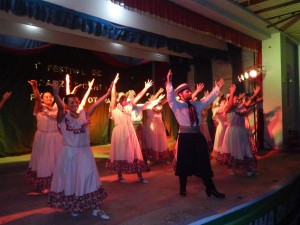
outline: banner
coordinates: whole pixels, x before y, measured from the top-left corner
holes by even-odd
[[[28,84],[28,80],[37,80],[40,93],[48,91],[52,92],[51,86],[49,85],[52,80],[58,80],[63,84],[60,90],[60,96],[64,97],[66,92],[65,81],[66,74],[70,74],[70,80],[71,90],[77,85],[82,84],[81,88],[77,91],[77,95],[81,100],[88,88],[88,81],[95,79],[93,87],[87,100],[85,108],[87,108],[100,97],[105,94],[116,73],[120,73],[120,79],[116,90],[125,92],[133,88],[137,93],[144,88],[144,82],[148,79],[152,79],[152,63],[150,62],[123,68],[118,67],[118,61],[114,61],[115,65],[110,65],[104,62],[92,51],[55,45],[38,52],[34,51],[33,53],[28,50],[28,54],[19,54],[17,50],[11,49],[11,51],[0,51],[0,91],[1,99],[4,92],[11,90],[12,94],[0,112],[0,157],[6,156],[17,155],[30,152],[36,127],[36,120],[33,114],[34,102],[31,85]],[[91,145],[97,145],[109,143],[110,134],[113,124],[108,117],[109,103],[102,103],[97,109],[92,117],[91,134]]]

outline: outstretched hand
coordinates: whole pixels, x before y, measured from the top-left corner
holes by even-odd
[[[208,96],[209,95],[209,91],[205,91],[204,94],[204,98]]]
[[[230,95],[233,95],[236,89],[236,88],[235,84],[232,84],[229,89]]]
[[[160,94],[164,92],[164,90],[165,89],[161,88],[158,90],[158,94],[159,92]]]
[[[163,99],[165,96],[165,94],[160,94],[158,98],[159,101]]]
[[[167,77],[167,83],[171,83],[172,77],[172,73],[171,68],[168,72]]]
[[[215,81],[215,85],[219,87],[220,89],[224,84],[224,80],[222,79],[218,80],[220,81]]]
[[[153,81],[148,79],[145,83],[145,87],[146,89],[150,88],[153,84]]]
[[[52,86],[53,92],[54,95],[58,95],[59,94],[59,90],[62,85],[63,84],[60,84],[57,80],[53,80],[51,84],[49,85]]]
[[[196,90],[197,92],[201,92],[203,90],[204,86],[204,84],[202,83],[200,83],[196,85]]]
[[[12,92],[5,92],[2,97],[3,100],[6,100],[11,96]]]
[[[31,80],[27,82],[32,86],[33,89],[37,89],[37,81],[35,80]]]

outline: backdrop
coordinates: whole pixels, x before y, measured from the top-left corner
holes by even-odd
[[[132,89],[138,92],[144,88],[144,82],[148,79],[155,79],[155,86],[149,89],[149,92],[154,92],[165,83],[165,76],[169,67],[166,63],[151,62],[139,59],[118,56],[118,57],[104,53],[94,52],[86,50],[48,44],[37,47],[31,50],[27,49],[15,49],[4,47],[0,47],[0,92],[1,98],[5,91],[13,91],[12,95],[0,112],[0,157],[6,156],[22,154],[30,152],[36,127],[36,120],[33,114],[34,100],[32,96],[32,89],[27,81],[33,79],[38,81],[39,92],[52,91],[49,82],[55,79],[64,82],[66,73],[71,76],[71,89],[78,84],[83,84],[78,93],[79,98],[82,98],[87,89],[88,81],[95,79],[94,85],[86,104],[87,109],[96,99],[104,94],[117,73],[120,73],[120,79],[118,84],[117,91],[125,91]],[[110,135],[113,125],[112,121],[108,119],[108,103],[102,103],[97,109],[92,117],[91,132],[91,144],[96,145],[107,144],[110,140]],[[169,133],[173,134],[172,115],[167,104],[164,106],[167,108],[164,116],[166,120]],[[60,91],[61,98],[65,96],[65,87],[64,84]],[[146,96],[141,102],[147,101]]]

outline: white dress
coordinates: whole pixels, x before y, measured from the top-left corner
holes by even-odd
[[[162,105],[157,105],[150,109],[146,110],[147,115],[147,119],[144,127],[145,133],[146,142],[147,150],[147,159],[152,160],[159,160],[168,161],[171,157],[168,147],[167,137],[166,133],[165,126],[162,119]]]
[[[51,183],[52,175],[57,162],[58,156],[61,150],[62,146],[62,138],[60,133],[57,127],[57,107],[53,107],[50,111],[46,106],[42,105],[40,111],[36,114],[37,122],[37,129],[35,133],[32,151],[28,169],[25,174],[25,178],[34,188],[37,191],[49,190]]]
[[[141,170],[146,170],[146,166],[144,162],[140,146],[136,134],[135,130],[133,126],[131,116],[132,110],[132,106],[130,103],[123,107],[119,104],[117,106],[111,113],[111,117],[114,121],[114,128],[112,132],[111,144],[110,155],[108,160],[106,163],[106,167],[110,173],[116,173],[120,172],[131,173],[135,173]]]
[[[217,158],[218,154],[220,154],[225,133],[227,126],[227,121],[225,117],[222,113],[219,113],[217,111],[214,117],[216,121],[218,124],[216,129],[214,142],[212,156],[213,157]]]
[[[223,163],[227,163],[230,168],[242,168],[248,170],[252,169],[256,167],[256,159],[253,153],[252,145],[249,138],[249,134],[245,126],[245,120],[243,115],[237,107],[233,107],[227,115],[228,126],[225,133],[223,142],[222,146],[221,155],[223,154]]]
[[[68,212],[77,213],[81,213],[93,209],[98,209],[102,206],[102,201],[107,195],[101,184],[98,171],[92,151],[90,147],[90,134],[89,127],[90,121],[87,113],[84,109],[79,112],[79,118],[75,119],[66,111],[65,117],[59,126],[63,139],[63,148],[59,156],[58,163],[53,175],[53,178],[49,195],[48,202],[49,206],[55,208],[61,208]]]

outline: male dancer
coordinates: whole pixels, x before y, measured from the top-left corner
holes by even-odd
[[[179,176],[180,186],[180,196],[186,196],[186,192],[187,176],[195,175],[202,178],[203,182],[206,187],[206,193],[209,198],[212,195],[218,198],[225,198],[225,194],[218,192],[212,180],[213,174],[210,162],[207,143],[204,136],[201,134],[199,124],[201,120],[197,115],[201,116],[200,112],[217,98],[220,90],[224,83],[223,79],[215,83],[217,85],[213,90],[205,99],[198,101],[190,102],[192,99],[191,85],[184,83],[177,87],[174,92],[171,81],[172,77],[172,73],[170,69],[167,75],[166,87],[168,103],[174,114],[179,125],[178,145],[177,154],[177,161],[175,169],[175,175]],[[177,95],[179,96],[180,100],[176,100]]]

